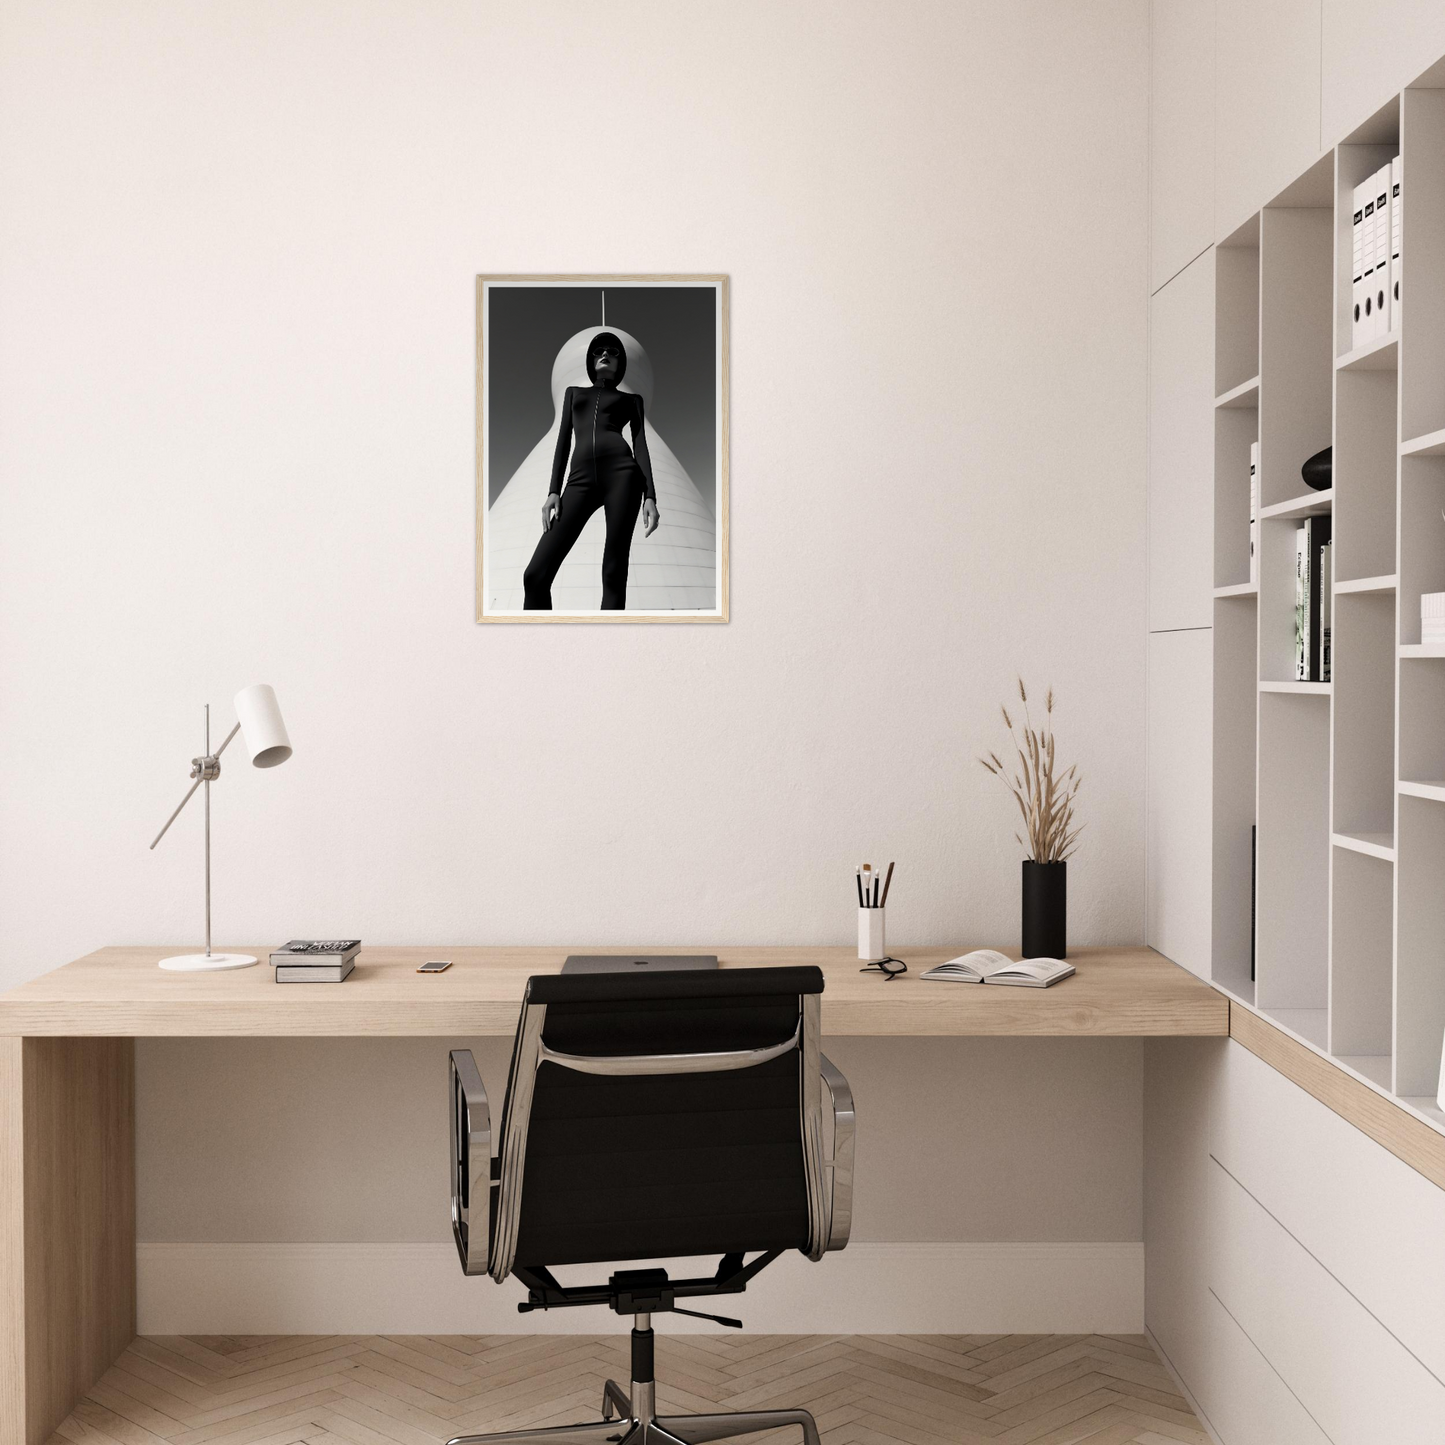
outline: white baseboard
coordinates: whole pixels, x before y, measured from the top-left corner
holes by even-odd
[[[815,1264],[794,1253],[779,1259],[742,1294],[695,1302],[698,1307],[741,1317],[750,1333],[1140,1333],[1143,1329],[1144,1244],[1130,1243],[858,1243]],[[463,1276],[451,1244],[272,1244],[142,1243],[137,1246],[139,1331],[143,1334],[458,1334],[605,1333],[617,1326],[598,1308],[517,1314],[522,1286]],[[673,1315],[666,1323],[667,1331],[719,1328]],[[558,1272],[567,1283],[589,1273],[575,1268]],[[671,1273],[697,1273],[697,1260]]]

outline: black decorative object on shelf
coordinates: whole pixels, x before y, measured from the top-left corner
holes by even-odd
[[[1306,485],[1312,489],[1321,491],[1330,489],[1333,485],[1332,470],[1332,446],[1328,446],[1305,460],[1301,470],[1302,478]]]
[[[1022,864],[1022,953],[1025,958],[1048,957],[1062,959],[1066,958],[1067,863],[1024,860]]]

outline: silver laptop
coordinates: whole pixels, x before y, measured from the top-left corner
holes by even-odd
[[[662,972],[718,968],[717,955],[672,955],[623,953],[595,955],[568,955],[561,970],[565,974],[632,972]]]

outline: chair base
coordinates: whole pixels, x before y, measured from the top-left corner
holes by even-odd
[[[702,1445],[793,1425],[802,1429],[804,1445],[821,1445],[816,1423],[810,1413],[801,1409],[676,1416],[653,1416],[648,1403],[653,1393],[652,1381],[634,1385],[631,1397],[614,1381],[608,1380],[604,1390],[602,1421],[565,1426],[454,1437],[447,1445]],[[632,1399],[638,1399],[638,1408],[633,1408]]]

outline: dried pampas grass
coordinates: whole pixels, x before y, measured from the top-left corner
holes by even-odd
[[[1056,777],[1055,746],[1051,718],[1055,700],[1051,687],[1045,695],[1046,718],[1042,729],[1032,727],[1025,684],[1019,678],[1018,685],[1023,711],[1021,737],[1006,707],[1000,708],[1019,761],[1012,771],[993,751],[979,760],[986,770],[1003,780],[1017,801],[1028,837],[1015,836],[1032,860],[1043,863],[1061,862],[1073,854],[1082,825],[1074,822],[1074,807],[1081,779],[1074,764]]]

